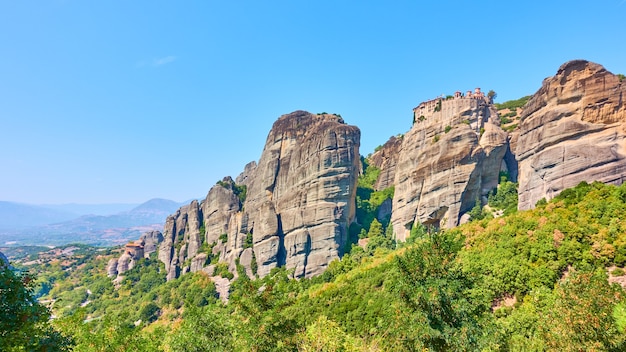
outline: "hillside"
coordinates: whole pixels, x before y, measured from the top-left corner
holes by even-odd
[[[535,209],[495,218],[476,221],[442,232],[415,229],[411,242],[396,249],[387,249],[383,246],[356,247],[340,261],[332,262],[325,274],[309,279],[291,280],[289,271],[277,268],[262,279],[251,280],[242,274],[232,283],[228,306],[219,302],[213,282],[201,271],[166,283],[163,264],[157,265],[154,257],[142,261],[125,275],[116,288],[102,269],[110,253],[91,253],[71,272],[63,271],[64,263],[51,261],[39,279],[55,277],[55,287],[44,298],[61,317],[53,323],[60,329],[75,336],[79,350],[97,350],[101,343],[128,350],[257,350],[315,350],[324,346],[334,346],[335,350],[373,351],[430,349],[435,350],[564,350],[575,349],[620,350],[624,347],[626,322],[626,294],[621,286],[609,282],[623,282],[626,259],[626,229],[620,220],[626,217],[626,187],[583,183]],[[114,332],[116,337],[113,341],[103,338]],[[93,320],[87,324],[79,323],[83,319]]]

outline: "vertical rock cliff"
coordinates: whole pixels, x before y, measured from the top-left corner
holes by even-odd
[[[394,185],[396,168],[400,151],[402,146],[403,136],[392,136],[389,140],[370,156],[368,158],[369,164],[381,170],[378,179],[374,185],[374,189],[379,191]]]
[[[163,233],[163,241],[159,247],[158,257],[164,263],[170,280],[187,271],[205,270],[211,274],[216,266],[208,266],[209,262],[227,263],[229,271],[236,274],[236,263],[242,264],[248,275],[266,276],[273,267],[283,266],[294,270],[294,277],[310,277],[321,273],[331,261],[342,256],[348,240],[348,226],[354,220],[356,183],[359,170],[359,154],[360,132],[357,127],[345,124],[341,117],[329,114],[315,115],[301,110],[280,117],[273,125],[258,163],[249,163],[235,181],[227,177],[212,188],[203,202],[194,201],[167,218]]]
[[[463,95],[459,91],[454,96],[424,102],[414,109],[414,124],[410,131],[404,135],[395,166],[393,210],[391,220],[396,238],[403,241],[408,237],[411,227],[418,223],[439,227],[452,227],[459,224],[462,215],[473,207],[477,199],[484,202],[489,191],[497,186],[499,171],[507,168],[503,160],[508,147],[507,134],[500,127],[500,121],[495,109],[488,99],[478,90]]]
[[[544,197],[549,200],[566,188],[572,187],[582,181],[622,184],[626,176],[626,108],[623,101],[626,91],[625,83],[600,65],[583,60],[569,61],[562,65],[555,76],[545,79],[540,89],[536,92],[523,109],[515,151],[519,164],[519,209],[528,209],[534,207],[537,201]]]
[[[333,115],[314,115],[300,110],[277,120],[268,136],[265,147],[248,190],[246,204],[247,230],[253,234],[254,252],[259,265],[259,275],[264,276],[271,268],[284,265],[295,270],[296,277],[308,277],[321,273],[332,260],[341,256],[348,239],[348,226],[353,221],[355,212],[354,203],[359,165],[359,152],[360,132],[357,127],[346,125],[340,117]]]

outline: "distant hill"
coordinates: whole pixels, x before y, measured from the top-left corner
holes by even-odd
[[[128,211],[138,206],[136,203],[119,203],[97,204],[89,204],[70,203],[66,204],[43,204],[40,206],[47,208],[70,212],[78,215],[76,216],[87,215],[113,215],[121,212]]]
[[[59,230],[63,229],[69,232],[95,231],[113,228],[128,227],[156,224],[163,224],[167,216],[173,213],[184,204],[164,199],[152,199],[135,207],[129,211],[122,212],[112,215],[105,216],[97,215],[85,215],[72,220],[50,225],[47,227]]]
[[[78,216],[75,212],[59,209],[53,209],[40,206],[4,201],[0,201],[0,229],[12,229],[10,230],[20,229],[70,220]]]
[[[40,221],[34,226],[11,227],[10,216],[5,215],[0,209],[1,215],[7,218],[5,230],[0,231],[0,244],[15,245],[60,245],[75,242],[104,246],[122,244],[139,236],[142,232],[157,229],[161,229],[167,217],[184,204],[164,199],[152,199],[129,210],[110,215],[96,215],[70,216],[54,221]],[[35,216],[23,212],[22,215],[13,215],[15,219]],[[51,212],[64,213],[57,210],[46,209]]]

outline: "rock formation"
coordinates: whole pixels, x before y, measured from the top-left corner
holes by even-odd
[[[341,256],[348,239],[348,226],[354,220],[355,208],[354,204],[357,177],[360,165],[359,158],[360,131],[357,127],[346,125],[341,117],[333,115],[314,115],[301,110],[278,118],[269,134],[253,179],[250,184],[246,204],[247,231],[253,233],[254,253],[258,264],[260,277],[266,275],[271,268],[284,265],[295,270],[295,277],[308,277],[321,273],[332,260]]]
[[[386,200],[378,209],[378,219],[390,216],[396,239],[403,241],[409,235],[411,227],[419,223],[437,227],[453,227],[464,221],[467,213],[478,202],[485,203],[488,195],[498,184],[500,171],[506,171],[514,182],[519,179],[520,210],[530,208],[542,197],[550,198],[583,180],[622,183],[626,173],[624,85],[619,78],[598,65],[584,61],[573,61],[563,65],[554,77],[547,79],[523,110],[518,128],[510,135],[500,128],[500,118],[490,99],[479,90],[424,102],[414,109],[414,125],[404,136],[393,137],[368,158],[368,162],[381,170],[374,187],[378,191],[395,186],[393,201]],[[357,127],[346,125],[340,116],[297,111],[280,117],[270,130],[259,161],[249,163],[235,180],[227,176],[210,189],[205,199],[185,205],[167,218],[163,233],[153,232],[142,235],[137,248],[126,248],[125,254],[109,263],[107,273],[115,277],[132,267],[134,261],[157,250],[158,259],[164,263],[168,281],[183,273],[203,271],[227,288],[226,278],[217,277],[227,270],[236,276],[240,265],[248,276],[265,276],[275,267],[293,269],[294,277],[309,277],[320,274],[332,260],[341,257],[348,242],[348,227],[354,221],[356,185],[360,167],[359,145],[360,133]]]
[[[524,108],[519,126],[519,135],[515,148],[515,153],[519,162],[519,209],[528,209],[534,207],[537,201],[542,198],[551,199],[564,189],[575,186],[582,181],[621,184],[626,177],[626,109],[623,100],[626,95],[626,85],[617,77],[600,65],[583,60],[569,61],[561,66],[555,76],[545,79],[541,87],[533,96]]]
[[[309,277],[321,273],[332,260],[341,257],[348,240],[348,227],[355,217],[354,203],[359,166],[359,150],[360,132],[357,127],[346,125],[340,116],[328,114],[316,115],[301,110],[280,117],[273,125],[258,163],[249,163],[235,181],[228,176],[212,188],[201,204],[196,201],[181,208],[166,220],[158,257],[164,263],[170,280],[187,271],[200,271],[212,260],[228,263],[229,272],[236,273],[237,262],[243,266],[248,275],[266,276],[273,267],[283,266],[294,270],[294,277]]]
[[[469,92],[464,96],[457,92],[454,97],[442,98],[423,103],[414,109],[414,124],[410,131],[404,136],[395,166],[393,210],[391,220],[397,240],[404,240],[408,237],[411,227],[418,223],[435,226],[452,227],[458,225],[462,215],[473,207],[477,199],[485,203],[488,192],[497,186],[500,169],[508,167],[503,161],[508,145],[507,134],[499,127],[500,123],[496,110],[487,98],[477,89],[476,93]]]
[[[392,136],[387,142],[370,156],[367,158],[370,165],[382,170],[373,188],[378,191],[382,190],[394,185],[396,167],[400,151],[402,146],[403,136]]]
[[[107,269],[106,269],[108,278],[109,277],[117,277],[118,273],[117,267],[118,265],[118,258],[113,258],[111,259],[110,259],[107,265]]]
[[[144,258],[149,258],[150,254],[156,252],[159,244],[163,241],[163,234],[159,231],[150,231],[142,234],[139,242],[143,247]]]
[[[143,258],[149,258],[150,254],[155,252],[157,247],[163,240],[163,236],[160,231],[150,231],[141,235],[139,241],[129,243],[125,245],[123,254],[118,258],[114,258],[109,261],[107,267],[107,275],[110,277],[117,277],[129,270],[133,268],[137,261]]]

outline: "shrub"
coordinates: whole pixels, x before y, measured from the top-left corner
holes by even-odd
[[[151,302],[141,308],[139,317],[143,322],[150,323],[154,321],[158,318],[160,311],[160,309],[155,303]]]
[[[517,211],[518,203],[518,192],[517,188],[518,184],[508,181],[508,175],[505,173],[500,173],[500,182],[497,189],[489,195],[488,200],[489,206],[495,209],[499,209],[504,210],[504,215],[512,214]]]
[[[253,246],[253,234],[250,232],[249,231],[246,235],[246,237],[243,245],[244,249],[248,248],[252,248]]]
[[[251,266],[251,270],[253,274],[254,275],[256,276],[258,272],[258,265],[254,251],[252,251]]]
[[[221,276],[230,280],[234,278],[234,276],[228,269],[228,264],[223,262],[221,262],[216,265],[214,275],[216,275]]]
[[[240,185],[234,184],[233,186],[233,190],[234,194],[238,197],[241,204],[243,204],[245,202],[247,194],[247,186],[245,185]]]
[[[447,133],[453,128],[449,125],[447,125],[445,128],[445,133]]]
[[[442,105],[442,99],[439,99],[437,102],[437,103],[434,109],[435,112],[441,111]]]
[[[517,128],[518,124],[513,124],[511,125],[506,127],[505,130],[505,131],[510,132],[514,131]]]
[[[519,99],[515,100],[508,101],[500,104],[498,103],[494,104],[497,110],[508,109],[513,110],[518,108],[522,108],[528,101],[531,97],[532,96],[526,96]]]

